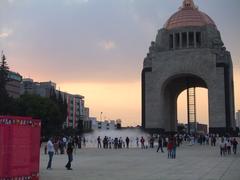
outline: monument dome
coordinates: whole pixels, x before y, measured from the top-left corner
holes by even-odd
[[[168,29],[168,30],[181,27],[196,26],[200,26],[211,25],[215,27],[216,27],[215,23],[214,22],[208,15],[200,11],[199,10],[195,5],[193,1],[194,0],[184,0],[183,4],[179,11],[178,11],[175,13],[169,18],[164,26],[164,28]]]

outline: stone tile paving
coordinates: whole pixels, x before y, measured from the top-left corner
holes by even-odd
[[[73,170],[69,171],[65,169],[65,165],[67,162],[67,155],[55,155],[53,161],[52,170],[46,170],[47,161],[49,157],[41,153],[40,176],[40,180],[75,180],[79,179],[84,180],[240,180],[240,150],[237,155],[228,155],[222,158],[219,154],[219,147],[203,146],[197,145],[191,146],[185,145],[177,149],[177,159],[167,159],[166,148],[164,153],[156,153],[156,148],[144,150],[135,148],[131,149],[125,149],[115,150],[113,149],[101,150],[93,148],[82,149],[77,151],[74,156],[74,161],[72,164]]]

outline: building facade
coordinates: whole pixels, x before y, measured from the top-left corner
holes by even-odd
[[[85,111],[84,102],[84,96],[79,95],[75,95],[60,91],[56,91],[56,93],[57,97],[60,92],[63,99],[64,100],[66,100],[67,104],[67,110],[68,114],[67,115],[66,122],[64,122],[63,127],[66,128],[77,128],[78,126],[79,121],[84,119],[85,114],[84,109]]]
[[[8,80],[6,86],[6,88],[5,86],[7,92],[10,97],[16,98],[20,97],[21,93],[21,88],[22,76],[18,73],[10,71],[8,73]]]
[[[21,94],[30,94],[37,95],[43,97],[50,97],[52,91],[55,91],[57,97],[58,97],[60,92],[64,102],[65,99],[67,103],[67,112],[68,112],[66,120],[63,125],[63,128],[77,128],[79,120],[86,120],[85,115],[84,96],[79,95],[75,95],[57,90],[56,89],[56,83],[52,82],[53,81],[43,82],[34,82],[32,79],[28,78],[27,79],[23,79],[21,86]],[[86,127],[90,126],[86,122]],[[89,108],[88,111],[89,113]]]
[[[35,82],[31,79],[30,78],[26,78],[22,80],[21,87],[21,94],[31,94],[38,95],[42,97],[50,97],[51,90],[54,89],[55,91],[56,87],[56,83],[52,82],[53,81],[43,82]]]
[[[92,129],[95,130],[113,130],[120,129],[121,127],[121,119],[120,121],[118,120],[111,120],[99,121],[98,122],[96,118],[90,118],[92,126]]]
[[[87,107],[85,107],[84,110],[84,116],[82,124],[83,122],[83,129],[86,130],[92,130],[92,122],[90,118],[90,109]]]

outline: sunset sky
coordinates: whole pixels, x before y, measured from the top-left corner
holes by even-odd
[[[155,39],[158,29],[162,28],[167,19],[181,6],[183,0],[0,0],[0,50],[4,50],[11,70],[18,72],[25,78],[29,77],[37,81],[52,81],[57,83],[57,87],[64,91],[85,96],[85,103],[90,109],[91,116],[99,117],[102,111],[104,119],[122,119],[124,125],[136,125],[141,123],[141,75],[142,65],[150,44]],[[231,53],[234,65],[236,110],[240,108],[239,92],[240,88],[240,20],[240,0],[194,0],[200,10],[208,14],[216,23],[226,47]],[[208,118],[207,111],[207,90],[198,89],[197,93],[198,99],[198,121],[206,123]],[[179,97],[178,119],[183,123],[186,119],[186,92]]]

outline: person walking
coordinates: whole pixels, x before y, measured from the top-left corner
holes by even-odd
[[[177,146],[176,137],[173,137],[172,142],[173,146],[172,151],[172,158],[175,159],[176,157],[176,150]]]
[[[128,137],[127,136],[125,142],[126,140],[126,148],[129,148],[129,141],[130,141]]]
[[[163,148],[163,140],[161,136],[159,134],[158,141],[158,145],[157,152],[158,152],[160,148],[161,150],[161,152],[164,153]]]
[[[69,142],[67,146],[67,152],[68,158],[68,162],[65,167],[68,169],[66,170],[72,170],[71,165],[72,160],[73,162],[73,146],[71,142]]]
[[[52,142],[52,138],[51,137],[47,143],[47,150],[49,157],[48,166],[47,164],[47,169],[52,169],[52,166],[51,168],[52,164],[52,161],[55,150],[54,151],[54,146]]]
[[[236,154],[237,152],[237,147],[238,143],[236,139],[237,138],[234,138],[232,143],[233,147],[233,153]]]
[[[172,154],[173,146],[172,138],[171,140],[169,137],[167,146],[168,154],[168,158],[172,158]]]
[[[139,139],[140,138],[136,137],[136,143],[137,149],[139,146]]]
[[[98,148],[101,148],[101,139],[99,135],[97,139],[98,144]]]
[[[145,149],[145,144],[144,146],[145,140],[142,136],[140,140],[141,144],[141,148],[144,149]]]
[[[222,138],[220,144],[219,143],[220,147],[220,155],[223,156],[224,155],[225,157],[226,148],[226,144],[224,140],[224,138]]]
[[[229,156],[231,153],[231,143],[229,138],[226,143],[227,153]]]

